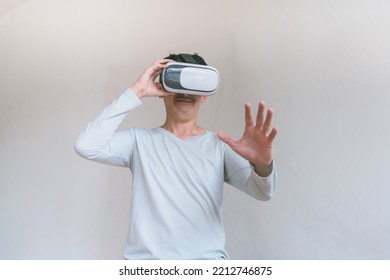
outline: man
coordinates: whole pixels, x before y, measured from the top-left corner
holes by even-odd
[[[276,180],[276,172],[273,160],[273,143],[277,132],[276,128],[271,129],[273,111],[269,109],[265,114],[265,104],[260,102],[255,123],[252,117],[250,105],[245,104],[245,129],[243,137],[237,141],[222,132],[217,134],[197,125],[197,116],[201,105],[208,97],[166,92],[156,79],[173,59],[179,60],[178,55],[172,55],[168,58],[156,61],[122,95],[95,118],[77,140],[75,146],[76,152],[83,157],[91,160],[131,168],[133,183],[130,225],[124,259],[227,259],[228,255],[224,248],[225,244],[225,235],[221,215],[223,183],[227,182],[259,200],[269,200],[273,193]],[[158,97],[163,98],[166,110],[166,121],[159,127],[152,129],[133,128],[116,131],[128,112],[143,104],[139,101],[145,97]],[[199,57],[199,63],[205,64],[203,60]]]

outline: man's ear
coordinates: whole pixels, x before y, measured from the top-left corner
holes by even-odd
[[[201,102],[203,103],[207,100],[208,96],[202,96]]]

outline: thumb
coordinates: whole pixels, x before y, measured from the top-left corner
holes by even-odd
[[[217,134],[218,138],[227,144],[232,148],[236,146],[236,142],[233,138],[226,134],[222,132],[218,132]]]
[[[161,98],[167,96],[174,95],[174,93],[167,92],[162,86],[161,83],[157,82],[154,83],[156,90],[156,96],[160,97]]]

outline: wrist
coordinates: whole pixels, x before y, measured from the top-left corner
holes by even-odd
[[[273,169],[273,160],[268,164],[257,164],[251,163],[252,167],[253,166],[255,173],[262,177],[267,177],[272,173]]]
[[[145,96],[144,91],[144,89],[135,83],[135,84],[132,85],[129,89],[134,92],[135,96],[136,94],[138,98],[141,98]]]

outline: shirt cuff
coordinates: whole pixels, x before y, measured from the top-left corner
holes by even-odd
[[[266,179],[272,177],[274,175],[276,166],[275,165],[274,158],[272,161],[272,169],[271,173],[267,176],[266,177],[260,176],[260,175],[256,173],[255,168],[255,166],[250,162],[249,161],[251,168],[252,172],[254,176],[262,179]]]

